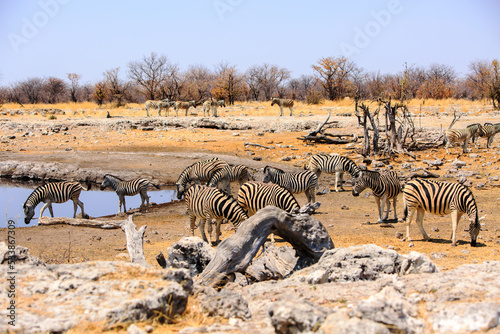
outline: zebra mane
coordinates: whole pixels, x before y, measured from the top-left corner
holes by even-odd
[[[23,209],[25,208],[28,203],[35,207],[37,205],[41,202],[39,201],[34,201],[34,200],[38,194],[43,193],[47,185],[46,183],[37,187],[28,197],[23,205]]]
[[[196,165],[210,162],[220,160],[218,157],[214,157],[212,158],[195,162],[188,166],[181,172],[177,181],[178,184],[182,182],[182,183],[186,184],[187,182],[187,175],[191,168]]]
[[[468,125],[467,128],[470,128],[476,126],[481,126],[481,124],[479,123],[475,123]]]
[[[124,181],[124,180],[118,177],[111,174],[105,174],[104,178],[108,177],[111,178],[116,179],[120,181]]]
[[[265,173],[271,169],[272,169],[279,173],[284,173],[282,174],[286,173],[281,169],[275,167],[269,166],[265,166],[263,172],[264,170],[264,174]]]

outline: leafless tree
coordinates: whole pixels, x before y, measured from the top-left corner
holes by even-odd
[[[44,85],[44,79],[37,77],[33,78],[29,78],[17,84],[18,87],[21,93],[28,103],[33,104],[40,102],[42,98]]]
[[[157,55],[154,51],[148,56],[144,56],[140,61],[131,61],[128,65],[128,77],[142,88],[146,99],[154,100],[160,97],[161,93],[161,88],[169,73],[169,67],[172,66],[165,55]]]
[[[457,76],[455,72],[452,67],[444,64],[431,64],[425,72],[425,80],[421,86],[419,90],[419,97],[426,98],[430,98],[439,99],[448,98],[452,96],[455,84],[455,80]]]
[[[82,77],[78,74],[74,73],[68,73],[67,76],[70,82],[70,88],[69,90],[70,94],[70,98],[72,102],[78,102],[78,98],[77,94],[79,86],[79,82],[81,78]]]
[[[53,104],[61,101],[66,93],[67,86],[65,82],[61,79],[53,77],[49,77],[49,78],[45,80],[44,86],[44,90],[46,95],[46,99],[48,103]]]
[[[177,64],[170,64],[167,69],[166,79],[165,80],[160,88],[160,99],[168,98],[171,100],[177,100],[181,98],[182,92],[184,88],[183,76]]]
[[[206,67],[202,65],[191,65],[188,69],[184,74],[184,81],[185,83],[184,88],[185,100],[198,100],[207,98],[211,96],[211,92],[214,76],[212,72]]]
[[[123,100],[127,98],[127,91],[129,87],[129,83],[124,81],[119,78],[119,73],[120,69],[119,67],[107,71],[103,73],[106,86],[107,93],[111,99],[111,100],[115,101],[116,105],[114,106],[119,107],[123,105]]]
[[[242,76],[234,65],[230,65],[226,62],[221,62],[215,66],[215,78],[214,85],[212,89],[212,95],[217,99],[225,99],[228,104],[233,105],[236,99],[237,98],[242,96],[246,89]]]
[[[246,81],[253,96],[257,100],[259,96],[263,96],[265,100],[270,100],[276,93],[279,97],[283,97],[285,89],[284,83],[290,78],[290,71],[285,68],[281,68],[276,65],[271,65],[266,63],[262,65],[254,65],[247,70],[247,79]]]
[[[350,86],[351,74],[356,67],[356,65],[346,57],[328,57],[326,58],[322,58],[318,61],[318,65],[312,65],[313,69],[316,73],[317,78],[322,86],[328,99],[333,100],[346,97]]]
[[[498,60],[495,59],[491,62],[484,60],[475,60],[469,64],[470,72],[467,76],[468,85],[473,89],[474,97],[481,99],[482,98],[487,98],[491,99],[495,109],[500,109],[500,66]]]

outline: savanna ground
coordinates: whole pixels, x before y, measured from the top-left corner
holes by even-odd
[[[179,174],[185,167],[198,160],[217,155],[231,163],[244,163],[257,170],[266,165],[274,165],[289,171],[302,169],[309,155],[320,152],[345,154],[359,164],[363,158],[359,153],[361,142],[351,145],[308,145],[298,138],[311,130],[287,131],[285,125],[311,123],[314,127],[325,119],[329,111],[333,114],[331,120],[339,121],[337,128],[328,129],[328,133],[363,134],[363,129],[357,123],[353,101],[346,100],[339,102],[329,102],[316,106],[297,103],[294,116],[278,117],[279,109],[267,103],[240,103],[233,107],[219,109],[219,119],[230,123],[251,124],[252,130],[223,130],[200,128],[174,128],[157,131],[146,131],[139,129],[123,129],[113,130],[108,127],[70,126],[76,122],[87,120],[107,122],[106,113],[125,121],[145,118],[146,112],[142,105],[132,104],[116,109],[97,106],[91,103],[25,106],[24,110],[39,108],[57,108],[65,111],[65,115],[48,116],[10,113],[19,105],[7,104],[3,106],[4,115],[0,116],[4,126],[0,126],[0,156],[5,160],[70,163],[82,168],[93,167],[111,171],[130,170],[140,175],[153,179],[164,188],[172,188]],[[443,176],[457,157],[468,165],[463,169],[479,173],[469,178],[479,209],[479,217],[485,216],[477,247],[471,249],[469,234],[463,230],[469,227],[465,215],[458,226],[458,247],[451,247],[451,220],[449,216],[434,216],[426,213],[423,224],[432,241],[424,241],[414,221],[411,226],[414,247],[396,237],[397,232],[406,233],[404,223],[390,220],[389,224],[377,225],[378,213],[369,190],[356,198],[352,196],[349,181],[345,186],[346,191],[334,193],[334,175],[324,174],[319,178],[320,189],[328,185],[332,192],[316,197],[322,204],[314,217],[323,223],[329,232],[336,248],[369,243],[392,248],[403,254],[414,251],[428,254],[441,253],[446,255],[433,260],[444,271],[469,263],[481,263],[487,260],[500,260],[500,222],[496,214],[500,200],[499,181],[488,181],[489,176],[500,176],[500,144],[498,138],[488,150],[484,139],[480,139],[478,150],[473,147],[470,154],[461,154],[461,149],[455,146],[448,155],[442,147],[426,151],[414,152],[416,160],[407,155],[394,156],[388,162],[397,170],[408,176],[409,171],[401,169],[401,163],[408,162],[414,167],[428,167],[424,160],[443,159],[444,165],[433,171]],[[58,225],[17,228],[16,233],[16,244],[28,247],[31,253],[49,263],[60,263],[102,260],[128,260],[124,233],[120,230],[106,230]],[[168,247],[182,237],[190,235],[184,201],[174,201],[173,203],[153,205],[147,213],[139,213],[134,216],[136,226],[147,225],[144,249],[148,263],[156,265],[155,257],[160,251],[166,254]],[[413,101],[408,106],[415,115],[416,129],[433,130],[438,137],[440,127],[447,128],[453,117],[453,110],[467,113],[453,127],[460,128],[475,122],[499,122],[500,116],[485,102],[446,100],[440,101]],[[42,135],[41,130],[56,124],[70,124],[67,131]],[[200,107],[191,110],[187,118],[200,118]],[[397,208],[398,218],[403,216],[402,200],[400,195]],[[224,225],[222,238],[227,238],[234,232]],[[302,206],[306,201],[305,194],[297,194],[297,199]],[[260,144],[274,149],[245,146],[246,143]],[[117,208],[118,197],[114,203],[102,203]],[[156,111],[151,113],[151,119],[158,118]],[[86,212],[92,215],[92,207],[86,207]],[[282,161],[282,157],[291,157],[291,161]],[[25,135],[25,127],[32,129]],[[6,238],[5,228],[1,238]],[[113,219],[125,219],[122,215]],[[446,181],[457,181],[449,177]],[[350,175],[343,178],[350,181]],[[5,124],[17,124],[10,127]]]

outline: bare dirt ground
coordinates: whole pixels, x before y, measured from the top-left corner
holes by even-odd
[[[38,113],[5,111],[0,127],[0,156],[3,161],[29,161],[37,163],[56,162],[83,168],[94,168],[113,173],[127,172],[131,175],[147,177],[167,188],[172,188],[179,174],[186,166],[201,159],[217,156],[231,163],[242,163],[258,170],[266,165],[277,166],[289,171],[302,169],[308,155],[320,152],[347,155],[357,163],[362,162],[362,156],[358,153],[361,143],[353,145],[307,145],[297,138],[324,120],[328,112],[332,111],[332,120],[338,121],[339,126],[327,131],[331,133],[363,134],[355,117],[341,114],[354,112],[352,106],[298,106],[296,116],[277,117],[279,110],[263,104],[244,104],[221,111],[218,120],[238,126],[227,130],[177,126],[134,129],[121,124],[145,119],[145,111],[139,107],[126,109],[72,109],[51,119]],[[437,173],[444,175],[457,157],[468,164],[463,170],[477,171],[477,175],[469,177],[481,216],[486,216],[477,247],[470,248],[468,233],[463,230],[469,226],[465,217],[460,221],[457,247],[451,247],[451,220],[449,216],[425,215],[424,226],[433,241],[423,241],[415,222],[411,226],[414,247],[396,237],[397,232],[405,233],[405,223],[392,221],[385,225],[376,224],[378,215],[374,200],[369,191],[356,198],[352,196],[349,181],[345,187],[346,191],[317,196],[322,205],[315,217],[326,226],[337,248],[369,243],[392,248],[403,254],[413,251],[429,254],[441,253],[446,255],[434,260],[444,271],[467,263],[480,263],[487,260],[500,260],[500,221],[496,215],[500,199],[499,182],[487,178],[491,176],[500,176],[500,155],[498,138],[491,149],[486,149],[484,139],[480,139],[480,149],[473,148],[470,154],[460,154],[461,148],[453,148],[451,154],[446,154],[444,147],[415,153],[416,159],[403,155],[391,158],[389,162],[395,170],[409,174],[401,169],[401,163],[408,162],[414,167],[428,167],[424,160],[443,159],[444,164]],[[121,230],[105,230],[61,225],[18,228],[16,232],[16,244],[28,247],[31,253],[50,263],[59,263],[101,260],[129,260],[126,254],[125,235]],[[153,205],[148,213],[139,213],[134,216],[136,226],[147,225],[144,249],[149,264],[156,264],[155,256],[161,251],[165,253],[170,245],[184,236],[189,236],[188,218],[183,200],[167,204]],[[448,106],[427,106],[415,122],[418,129],[431,130],[438,134],[441,126],[447,128],[454,114]],[[485,110],[483,105],[468,107],[468,113],[454,127],[459,128],[474,122],[499,122],[499,114]],[[333,190],[333,175],[323,174],[320,178],[320,188],[328,186]],[[397,212],[400,219],[403,215],[402,200],[400,195]],[[178,119],[189,121],[202,118],[192,114]],[[230,236],[233,232],[227,226],[223,230],[223,238]],[[296,196],[300,204],[307,202],[304,193]],[[253,143],[275,148],[263,148],[244,144]],[[114,203],[102,203],[117,208],[118,197]],[[63,130],[55,132],[50,130],[60,125]],[[105,118],[107,110],[114,118]],[[0,229],[3,240],[7,234]],[[159,120],[158,115],[147,120]],[[92,215],[92,207],[85,210]],[[445,180],[457,181],[456,177]],[[282,161],[287,156],[291,161]]]

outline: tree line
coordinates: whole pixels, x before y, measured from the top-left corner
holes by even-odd
[[[126,69],[114,68],[104,72],[101,80],[93,83],[82,83],[82,75],[75,73],[68,73],[66,78],[49,77],[45,78],[33,77],[5,86],[0,87],[0,102],[13,102],[22,104],[94,101],[101,105],[105,103],[113,103],[116,107],[128,102],[142,103],[146,100],[157,100],[167,98],[171,100],[201,100],[210,97],[226,100],[229,105],[237,101],[268,101],[272,97],[289,98],[311,104],[319,104],[323,99],[334,100],[346,98],[381,100],[385,99],[404,100],[413,98],[428,99],[440,99],[453,98],[474,100],[479,99],[489,99],[496,109],[500,109],[500,68],[498,60],[475,60],[470,62],[468,74],[460,77],[451,66],[444,64],[432,64],[427,67],[405,64],[402,70],[395,74],[383,74],[379,71],[367,72],[346,57],[330,57],[320,58],[316,64],[312,65],[312,73],[295,78],[291,76],[291,71],[286,68],[273,64],[254,65],[243,71],[226,62],[219,63],[211,69],[202,65],[192,65],[183,71],[178,65],[169,61],[167,57],[153,52],[137,60],[129,62]]]

